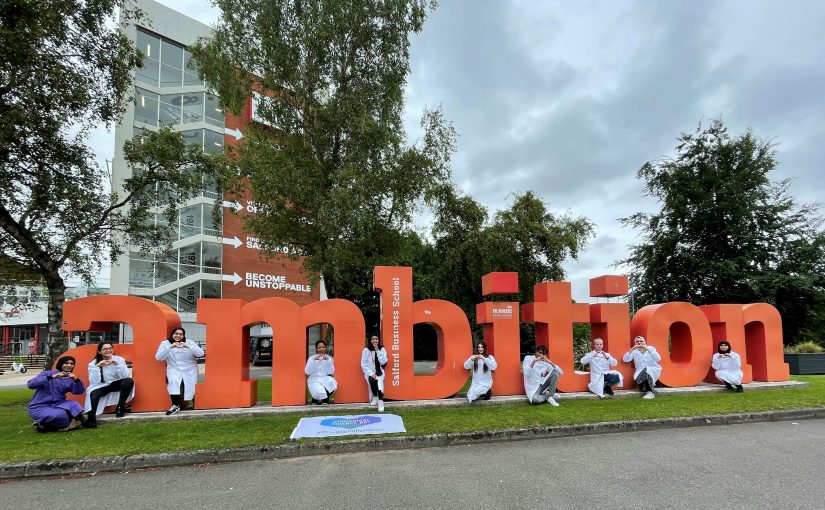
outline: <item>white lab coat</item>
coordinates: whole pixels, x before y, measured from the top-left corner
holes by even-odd
[[[662,368],[658,363],[661,359],[661,355],[656,351],[655,347],[647,346],[647,352],[641,352],[635,348],[626,353],[622,358],[624,362],[628,362],[632,361],[634,365],[635,371],[633,376],[634,380],[639,377],[639,375],[645,368],[655,384],[661,374]]]
[[[384,381],[386,373],[386,365],[388,361],[387,353],[385,348],[381,347],[378,351],[373,351],[367,348],[363,348],[361,359],[361,367],[368,385],[370,402],[374,396],[372,393],[372,389],[369,385],[369,380],[375,373],[375,358],[377,355],[379,364],[382,366],[382,373],[377,380],[379,391],[384,392]]]
[[[204,351],[192,340],[186,339],[186,348],[173,348],[168,340],[162,340],[156,353],[156,360],[166,362],[167,391],[171,395],[179,395],[181,380],[184,384],[184,400],[194,399],[195,389],[198,379],[198,371],[197,358],[204,356]]]
[[[715,375],[717,379],[735,386],[740,385],[743,377],[743,373],[741,369],[741,358],[736,352],[730,352],[730,357],[724,357],[718,353],[714,353],[712,360],[712,367],[716,370]]]
[[[538,361],[532,368],[531,365],[536,356],[530,354],[524,358],[522,368],[524,381],[525,393],[530,403],[541,403],[546,400],[545,396],[536,393],[539,388],[551,375],[554,370],[560,375],[564,374],[560,366],[544,361]]]
[[[305,368],[305,373],[308,377],[307,384],[311,397],[316,400],[322,400],[328,397],[327,391],[330,394],[337,389],[337,384],[335,380],[332,376],[334,373],[334,361],[332,357],[324,354],[322,359],[316,359],[317,354],[308,358]]]
[[[587,388],[593,393],[600,397],[604,396],[604,376],[608,373],[613,373],[619,376],[619,382],[616,386],[623,387],[623,377],[620,372],[610,369],[611,366],[616,366],[619,362],[608,353],[604,351],[599,352],[594,350],[584,355],[580,360],[581,364],[590,366],[590,382]]]
[[[497,363],[492,355],[488,355],[487,357],[483,357],[477,365],[477,368],[473,368],[475,364],[471,356],[463,365],[465,369],[472,370],[472,382],[467,394],[467,399],[471,402],[479,398],[485,394],[491,389],[493,382],[492,373],[497,367]],[[487,371],[483,370],[486,365]]]
[[[131,370],[122,357],[114,355],[111,357],[115,361],[115,365],[107,365],[102,368],[102,379],[101,376],[101,368],[96,366],[97,362],[93,359],[88,365],[89,386],[86,391],[85,412],[91,411],[91,393],[95,390],[106,386],[115,381],[131,377]],[[120,392],[116,391],[107,394],[100,398],[96,412],[96,416],[102,414],[104,410],[107,406],[113,406],[118,404]],[[127,400],[129,403],[134,397],[135,389],[134,386]]]

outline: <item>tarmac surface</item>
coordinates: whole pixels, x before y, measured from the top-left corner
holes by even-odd
[[[396,509],[563,508],[613,509],[624,508],[723,508],[727,510],[751,508],[822,508],[821,474],[825,468],[825,419],[671,429],[498,443],[479,442],[461,446],[389,451],[374,451],[273,460],[182,467],[80,477],[16,480],[0,483],[5,508],[66,507],[79,509],[98,504],[110,508],[168,508],[181,505],[194,508],[328,508],[353,509],[376,508]]]

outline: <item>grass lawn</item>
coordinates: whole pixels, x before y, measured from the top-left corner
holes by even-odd
[[[28,390],[0,390],[0,463],[45,459],[58,459],[258,445],[285,443],[303,413],[266,417],[173,421],[157,421],[122,424],[102,424],[99,428],[62,433],[37,434],[32,428],[25,406],[32,392]],[[649,401],[638,399],[564,401],[558,409],[548,405],[530,406],[526,402],[472,407],[401,410],[395,413],[403,417],[408,433],[412,435],[600,422],[666,417],[676,417],[825,406],[825,376],[793,376],[794,380],[809,382],[810,388],[679,396],[668,396]],[[259,380],[259,400],[271,400],[271,380]],[[338,414],[333,407],[324,409],[325,414]],[[392,403],[388,403],[387,412],[393,412]]]

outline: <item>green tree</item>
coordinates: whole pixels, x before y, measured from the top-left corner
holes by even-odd
[[[373,266],[396,264],[405,259],[414,215],[437,187],[450,181],[449,163],[456,137],[439,110],[425,112],[422,119],[423,136],[417,143],[408,144],[403,127],[404,91],[409,70],[409,37],[421,30],[430,4],[420,0],[278,0],[263,2],[248,0],[217,0],[223,15],[212,37],[192,49],[206,82],[216,90],[225,106],[238,113],[255,90],[263,91],[257,112],[266,122],[252,122],[238,148],[225,154],[237,169],[233,189],[241,195],[249,192],[259,211],[247,218],[246,227],[259,237],[264,251],[272,255],[287,246],[294,256],[305,256],[304,267],[309,275],[322,276],[329,296],[347,298],[364,307],[375,305],[371,287]]]
[[[176,204],[201,189],[202,172],[218,175],[216,161],[186,147],[180,136],[166,130],[145,135],[139,143],[128,142],[124,149],[125,159],[136,168],[135,175],[114,192],[109,187],[109,173],[94,162],[94,151],[88,144],[90,131],[100,126],[110,126],[120,118],[130,94],[130,72],[141,63],[141,55],[117,29],[116,10],[126,19],[140,14],[125,7],[123,0],[97,0],[50,2],[11,0],[0,3],[0,59],[5,63],[0,70],[0,247],[5,258],[37,271],[48,291],[48,336],[45,351],[50,362],[69,347],[61,326],[66,287],[64,277],[71,273],[90,281],[107,258],[119,255],[123,240],[143,247],[156,246],[168,234],[161,228],[145,226],[152,207],[158,207],[173,216]]]
[[[776,306],[782,315],[786,342],[824,334],[822,309],[825,304],[825,236],[821,229],[821,219],[816,205],[798,206],[788,192],[789,181],[772,182],[768,175],[778,166],[773,142],[756,137],[750,130],[732,138],[721,121],[715,120],[705,129],[700,125],[694,133],[681,135],[674,157],[645,163],[636,176],[645,182],[645,192],[659,201],[660,209],[657,213],[638,213],[623,219],[624,223],[642,231],[644,242],[633,247],[629,258],[622,260],[632,268],[632,287],[637,306],[668,301],[687,301],[698,304],[767,302]]]

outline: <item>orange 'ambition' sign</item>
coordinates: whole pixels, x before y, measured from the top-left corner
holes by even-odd
[[[548,347],[550,358],[564,369],[558,387],[562,392],[586,391],[590,375],[573,370],[573,323],[591,323],[593,337],[604,338],[605,347],[618,358],[632,346],[632,338],[640,334],[662,354],[660,383],[671,387],[695,385],[711,377],[710,364],[716,341],[726,338],[743,359],[744,382],[789,380],[789,366],[783,362],[782,322],[778,311],[768,303],[695,306],[684,301],[645,306],[630,320],[628,303],[573,303],[569,282],[544,282],[534,287],[535,301],[521,306],[516,302],[485,302],[477,305],[477,322],[483,325],[484,338],[498,363],[492,392],[497,395],[521,394],[524,390],[520,371],[519,324],[535,323],[537,343]],[[327,323],[335,329],[336,403],[368,402],[368,388],[360,367],[360,352],[364,348],[366,334],[363,314],[353,303],[338,298],[300,306],[289,299],[273,297],[248,302],[238,299],[199,299],[197,321],[206,325],[207,353],[204,383],[198,384],[196,406],[203,409],[252,406],[256,402],[257,381],[249,379],[249,325],[265,322],[273,328],[272,406],[305,405],[306,327]],[[380,293],[382,339],[389,355],[385,397],[398,400],[447,398],[460,390],[470,374],[462,365],[471,354],[471,328],[467,317],[458,306],[445,300],[430,299],[412,302],[412,267],[375,267],[373,289]],[[137,390],[133,405],[135,411],[161,411],[168,406],[164,364],[153,358],[158,345],[180,321],[177,314],[165,304],[131,296],[95,296],[71,300],[65,303],[63,329],[69,331],[108,331],[114,322],[129,323],[134,333],[134,343],[118,346],[118,354],[132,361]],[[433,374],[415,375],[413,362],[413,324],[429,323],[437,333],[438,362]],[[483,296],[518,294],[518,273],[491,273],[482,278]],[[628,294],[626,276],[601,276],[590,281],[591,297],[614,297]],[[67,352],[78,359],[76,373],[86,379],[86,361],[94,357],[96,345],[85,345]],[[618,368],[632,386],[632,365],[620,361]]]

